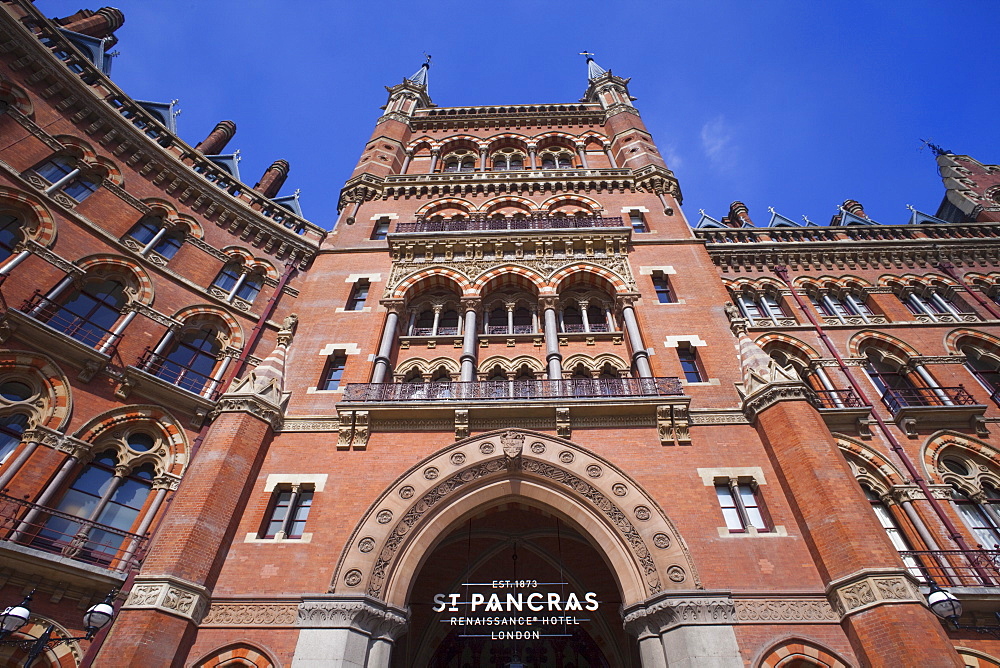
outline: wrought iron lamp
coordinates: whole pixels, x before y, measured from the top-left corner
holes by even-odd
[[[954,628],[958,630],[971,630],[1000,638],[1000,625],[994,626],[966,625],[958,623],[963,610],[962,605],[958,598],[932,581],[929,583],[928,606],[938,617],[950,621]],[[1000,612],[994,612],[999,624],[1000,622]]]
[[[30,668],[37,657],[47,650],[59,645],[79,640],[91,640],[98,631],[109,623],[114,615],[113,603],[117,590],[112,590],[103,601],[92,606],[84,613],[83,620],[86,635],[78,637],[53,638],[54,625],[50,624],[42,635],[36,638],[8,638],[29,622],[31,614],[29,607],[34,591],[33,589],[18,605],[7,607],[0,615],[0,645],[16,646],[29,652],[24,664],[24,668]]]

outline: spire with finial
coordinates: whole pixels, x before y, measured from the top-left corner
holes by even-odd
[[[260,364],[241,379],[237,380],[227,394],[232,395],[253,395],[280,409],[284,408],[289,396],[284,390],[285,361],[288,348],[292,340],[298,320],[297,316],[293,314],[285,318],[276,338],[276,347]]]
[[[588,70],[588,79],[593,80],[602,76],[608,72],[597,64],[593,57],[596,54],[585,50],[579,54],[585,56]]]
[[[737,307],[728,301],[725,306],[725,312],[730,321],[730,326],[738,340],[738,350],[743,378],[743,392],[746,397],[752,395],[764,387],[773,383],[802,383],[792,366],[782,367],[748,337],[748,322]]]
[[[408,81],[416,85],[421,86],[426,88],[428,84],[428,73],[430,66],[431,56],[425,53],[425,61],[417,71],[415,74],[407,78]]]

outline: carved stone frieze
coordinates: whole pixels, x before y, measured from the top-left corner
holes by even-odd
[[[25,245],[32,253],[61,270],[67,274],[76,277],[82,276],[85,272],[71,262],[63,258],[39,243],[32,239],[28,239]]]
[[[389,606],[374,598],[362,597],[315,599],[304,600],[298,607],[297,616],[297,626],[301,628],[349,628],[376,638],[394,640],[406,630],[409,611]]]
[[[708,412],[698,412],[691,410],[691,424],[696,425],[744,424],[750,424],[749,420],[741,411],[735,410],[728,411],[722,410],[715,410]]]
[[[207,613],[201,623],[201,627],[210,626],[295,626],[297,622],[299,605],[291,602],[285,603],[259,602],[229,602],[213,601]]]
[[[736,598],[734,602],[737,622],[799,623],[806,622],[839,622],[840,617],[826,598],[762,598],[742,599]]]
[[[327,418],[286,418],[283,423],[280,431],[287,432],[335,432],[339,431],[340,423],[339,419]]]
[[[209,597],[206,589],[198,585],[175,578],[146,579],[139,575],[123,607],[134,609],[157,609],[189,620],[195,624],[200,624],[208,607]]]
[[[862,571],[830,583],[827,588],[828,599],[841,618],[875,606],[890,603],[909,603],[924,604],[924,600],[910,576],[904,572],[893,570],[873,570]]]
[[[679,626],[698,625],[729,625],[736,621],[736,610],[733,599],[728,595],[707,593],[703,595],[677,596],[668,594],[648,600],[643,604],[623,611],[625,629],[632,635],[641,638],[651,635],[659,635]]]
[[[141,302],[132,302],[129,307],[138,314],[146,317],[153,321],[166,327],[176,329],[181,327],[181,323],[174,319],[159,312],[153,308]]]

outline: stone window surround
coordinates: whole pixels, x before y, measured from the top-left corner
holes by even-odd
[[[272,496],[280,485],[293,486],[300,485],[311,486],[311,491],[318,494],[324,490],[328,478],[328,474],[269,474],[265,480],[264,492]],[[249,532],[244,539],[244,543],[265,543],[270,544],[292,542],[299,544],[310,543],[313,535],[311,532],[304,532],[300,538],[287,539],[283,538],[258,538],[258,532]]]
[[[361,354],[361,349],[357,343],[349,342],[351,343],[328,343],[321,348],[318,353],[321,357],[327,358],[339,349],[346,356]],[[320,390],[315,386],[307,387],[306,394],[342,394],[344,390],[340,388],[333,390]]]
[[[696,469],[699,476],[705,486],[714,488],[716,484],[722,481],[736,480],[743,483],[750,482],[759,487],[767,484],[762,467],[721,467],[719,468],[700,468]],[[760,532],[752,526],[747,526],[744,533],[731,533],[727,526],[717,527],[719,538],[759,537],[763,538],[770,537],[788,537],[787,529],[782,525],[773,524],[771,530],[767,532]]]
[[[382,276],[379,272],[375,274],[351,274],[345,279],[345,283],[354,284],[361,280],[368,280],[370,286],[382,281]],[[372,307],[366,306],[359,310],[347,310],[343,307],[337,307],[334,312],[339,314],[342,313],[372,313]]]

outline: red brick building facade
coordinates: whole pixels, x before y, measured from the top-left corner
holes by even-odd
[[[12,606],[33,590],[30,623],[0,643],[0,662],[23,665],[26,649],[8,642],[51,630],[57,639],[83,635],[81,612],[116,589],[117,617],[93,642],[68,640],[45,652],[35,665],[379,667],[1000,666],[997,635],[945,623],[926,607],[930,586],[946,588],[964,604],[960,626],[994,627],[1000,583],[1000,324],[1000,168],[936,148],[946,191],[939,211],[881,225],[850,199],[828,225],[800,225],[777,214],[758,226],[740,201],[724,216],[689,221],[681,208],[681,190],[632,104],[627,81],[587,59],[586,91],[580,103],[436,108],[428,89],[429,64],[388,91],[388,104],[341,195],[339,221],[330,233],[303,219],[294,199],[276,197],[290,167],[278,159],[251,189],[224,150],[236,127],[225,120],[194,148],[177,137],[170,106],[135,102],[107,77],[106,59],[124,16],[109,7],[52,21],[25,0],[0,5],[0,340],[0,603]]]

